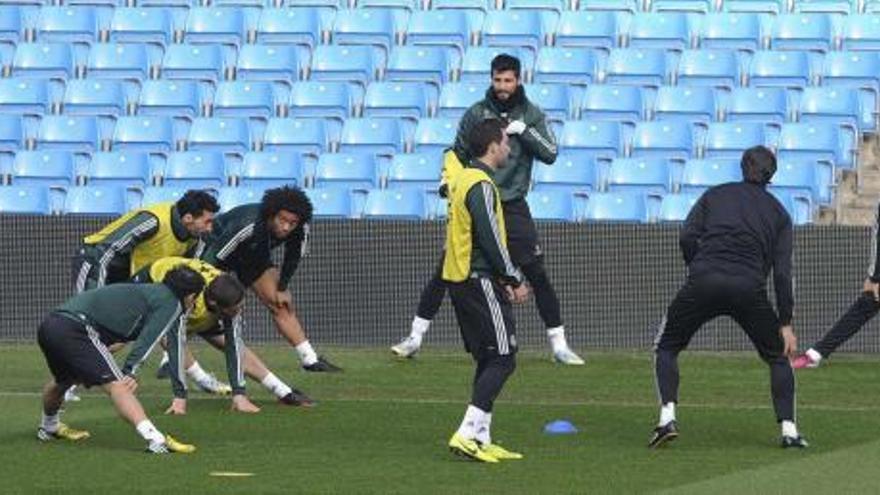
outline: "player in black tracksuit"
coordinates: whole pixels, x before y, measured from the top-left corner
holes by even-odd
[[[680,235],[680,245],[688,271],[686,282],[670,305],[659,329],[655,343],[655,367],[657,387],[661,404],[660,421],[649,444],[653,449],[678,436],[674,405],[678,402],[679,375],[677,357],[704,323],[723,315],[731,316],[747,334],[761,357],[770,366],[772,395],[777,421],[782,424],[782,447],[806,447],[807,443],[797,432],[795,424],[795,381],[789,358],[795,351],[796,342],[792,325],[793,304],[791,266],[792,250],[792,221],[781,203],[765,189],[776,170],[776,159],[770,150],[758,145],[746,151],[742,157],[743,182],[718,185],[705,192],[689,213]],[[768,299],[766,282],[772,268],[778,315]]]

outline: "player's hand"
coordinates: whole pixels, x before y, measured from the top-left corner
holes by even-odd
[[[186,399],[178,398],[174,398],[169,408],[165,412],[165,414],[176,415],[186,415],[187,404]]]
[[[292,307],[292,296],[289,290],[278,290],[275,295],[274,304],[276,308],[281,309],[285,307],[289,308]]]
[[[260,408],[254,404],[249,400],[247,396],[240,394],[236,394],[232,399],[231,409],[234,411],[239,412],[252,414],[260,412]]]
[[[863,290],[864,292],[869,293],[873,296],[875,301],[880,302],[880,283],[876,283],[872,282],[870,278],[866,278],[864,283]]]
[[[529,291],[528,287],[524,284],[520,284],[516,289],[511,286],[506,286],[507,295],[508,299],[511,303],[518,304],[524,303],[528,299]]]
[[[125,375],[123,379],[119,382],[124,386],[126,391],[130,393],[134,394],[138,387],[138,383],[134,377],[130,375]]]
[[[797,350],[797,339],[794,333],[792,325],[788,325],[780,327],[780,335],[782,336],[784,343],[784,355],[792,359],[795,355]]]
[[[509,123],[505,131],[509,135],[520,135],[525,131],[527,126],[522,120],[516,120]]]

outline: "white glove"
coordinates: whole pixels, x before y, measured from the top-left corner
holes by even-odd
[[[522,120],[517,120],[509,123],[505,131],[509,135],[521,135],[526,129],[526,125]]]

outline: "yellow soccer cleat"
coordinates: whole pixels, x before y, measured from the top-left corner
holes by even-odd
[[[196,383],[199,388],[205,392],[213,395],[224,396],[231,395],[232,389],[230,385],[219,380],[212,374],[208,374],[206,378]]]
[[[42,427],[38,429],[37,436],[39,440],[44,441],[60,440],[77,441],[85,440],[90,437],[90,432],[83,430],[77,430],[70,427],[63,423],[59,423],[58,428],[55,432],[50,432],[42,428]]]
[[[482,449],[480,445],[475,440],[467,439],[456,433],[449,440],[448,447],[453,454],[482,462],[491,463],[498,463],[499,460]]]
[[[167,447],[170,452],[187,454],[192,453],[196,451],[196,446],[191,444],[186,444],[179,441],[175,439],[169,435],[165,435],[165,443]]]
[[[490,443],[482,446],[482,450],[499,460],[519,460],[524,458],[523,454],[507,450],[499,445]]]

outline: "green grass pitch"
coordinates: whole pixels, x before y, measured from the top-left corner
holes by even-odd
[[[40,443],[34,438],[40,410],[38,393],[48,372],[36,346],[9,345],[0,347],[0,493],[212,493],[344,493],[439,493],[523,494],[675,492],[679,493],[876,493],[880,452],[880,384],[877,357],[837,356],[820,369],[798,372],[798,425],[813,445],[807,451],[784,451],[777,446],[779,432],[770,405],[767,368],[751,353],[686,353],[681,357],[682,385],[678,416],[682,437],[664,449],[652,452],[645,446],[657,415],[650,352],[594,352],[582,369],[552,365],[544,354],[522,352],[517,370],[496,406],[492,435],[498,442],[524,453],[527,459],[490,466],[461,460],[448,453],[445,444],[465,409],[473,367],[465,353],[427,347],[415,360],[394,360],[385,349],[324,349],[347,370],[341,375],[316,375],[299,372],[293,352],[281,346],[255,348],[279,374],[311,394],[320,404],[309,411],[276,405],[259,384],[249,383],[250,392],[264,411],[252,417],[228,412],[228,401],[193,392],[187,417],[168,417],[161,414],[169,400],[168,383],[154,379],[155,357],[141,372],[139,394],[158,428],[199,446],[195,455],[151,456],[141,452],[143,443],[133,429],[117,418],[108,400],[94,392],[84,394],[84,401],[70,405],[62,420],[73,426],[90,430],[93,437],[83,443]],[[544,423],[565,417],[581,428],[576,436],[553,437],[542,434]],[[199,344],[195,350],[205,366],[223,376],[222,355]],[[217,478],[209,474],[218,471],[254,473],[248,478]]]

